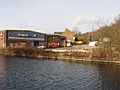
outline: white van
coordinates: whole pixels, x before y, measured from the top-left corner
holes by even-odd
[[[95,44],[99,41],[92,41],[91,43],[90,41],[88,45],[90,46],[94,46],[93,47],[97,45]]]

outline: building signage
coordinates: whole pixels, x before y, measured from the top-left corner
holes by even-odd
[[[28,37],[28,34],[18,34],[19,37]]]
[[[37,37],[37,35],[35,34],[33,34],[33,37]]]
[[[21,31],[9,31],[8,34],[8,38],[11,39],[17,39],[21,40],[19,39],[24,40],[35,40],[44,41],[45,39],[45,35],[41,33],[34,32],[30,31],[23,31],[25,32]]]
[[[3,37],[3,32],[1,32],[0,35],[0,37]]]

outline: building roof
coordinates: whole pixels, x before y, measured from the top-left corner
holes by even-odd
[[[54,34],[62,34],[64,32],[54,32]]]
[[[65,35],[57,34],[48,34],[46,35],[58,36],[67,37]]]
[[[4,30],[0,30],[1,31],[16,31],[20,32],[18,31],[27,32],[27,31],[30,32],[34,32],[42,34],[43,34],[47,35],[45,33],[39,32],[33,30],[27,29],[2,29]]]

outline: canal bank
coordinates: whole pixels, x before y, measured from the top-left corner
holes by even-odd
[[[102,52],[100,53],[101,52],[98,53],[96,49],[96,53],[91,47],[91,49],[81,50],[77,51],[79,50],[69,50],[65,51],[61,50],[49,49],[50,50],[46,49],[41,49],[29,47],[29,48],[27,47],[25,48],[13,48],[1,49],[0,52],[1,55],[10,56],[20,56],[29,57],[33,57],[41,59],[49,59],[58,60],[67,61],[79,63],[80,62],[98,63],[113,63],[120,64],[119,58],[118,60],[112,59],[105,57],[103,53]]]

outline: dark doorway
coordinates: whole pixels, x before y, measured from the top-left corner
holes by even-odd
[[[34,46],[39,46],[39,41],[34,41]]]

